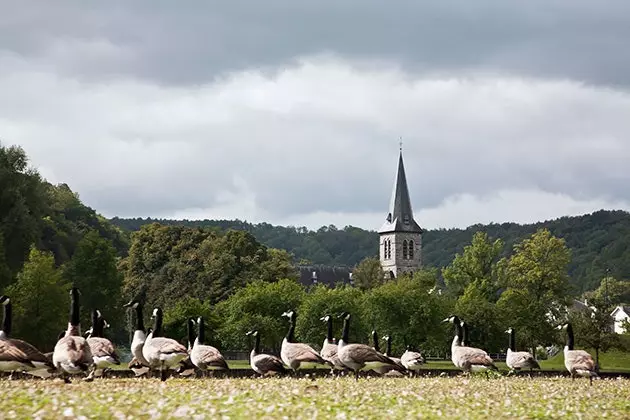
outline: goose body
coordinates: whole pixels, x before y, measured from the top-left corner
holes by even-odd
[[[531,353],[524,351],[516,351],[515,332],[513,328],[510,328],[506,331],[509,335],[509,345],[506,357],[506,365],[512,370],[517,371],[521,369],[540,369],[540,366]]]
[[[493,361],[485,351],[481,349],[467,346],[462,346],[460,342],[462,335],[462,328],[458,316],[452,316],[452,317],[445,319],[444,322],[452,322],[455,326],[456,332],[451,345],[451,359],[454,365],[466,372],[477,371],[498,370]]]
[[[389,365],[395,370],[404,371],[396,362],[381,353],[374,348],[364,344],[348,342],[350,313],[343,313],[342,316],[344,320],[342,336],[338,344],[338,356],[341,362],[348,368],[354,371],[355,375],[355,380],[358,380],[359,371],[366,366],[373,368],[384,364]]]
[[[208,370],[214,368],[222,370],[229,370],[228,364],[218,349],[212,346],[205,344],[205,332],[204,319],[200,316],[197,320],[198,333],[190,352],[190,360],[196,367],[202,370]]]
[[[283,363],[290,367],[293,371],[297,371],[301,367],[303,363],[311,363],[328,365],[332,367],[333,363],[328,361],[323,358],[308,344],[295,342],[294,334],[296,314],[294,311],[290,311],[283,313],[283,316],[287,316],[290,321],[289,329],[282,342],[280,355]]]
[[[85,333],[89,333],[87,340],[93,359],[94,364],[97,370],[101,371],[112,366],[120,365],[120,359],[112,342],[108,339],[104,337],[104,328],[108,325],[102,316],[99,310],[93,310],[92,315],[92,328]]]
[[[64,382],[69,383],[68,375],[73,375],[86,373],[93,364],[93,357],[87,340],[81,336],[79,319],[80,314],[79,295],[79,291],[75,286],[70,290],[71,298],[70,320],[64,337],[58,340],[53,351],[52,360],[54,365],[64,376]]]
[[[564,325],[567,333],[567,342],[564,348],[564,359],[565,367],[570,373],[573,380],[577,376],[588,377],[591,385],[592,385],[593,378],[598,378],[596,363],[592,356],[587,352],[583,350],[574,350],[574,338],[572,324],[568,323]]]
[[[281,359],[276,356],[264,353],[260,353],[260,336],[258,330],[248,331],[247,335],[253,335],[255,338],[255,344],[250,353],[250,365],[255,372],[264,376],[269,376],[279,374],[283,374],[287,371]]]
[[[4,295],[0,297],[0,302],[3,306],[3,325],[0,331],[0,370],[9,372],[22,371],[35,376],[44,377],[50,377],[54,369],[53,362],[32,345],[28,342],[10,337],[12,325],[12,305],[8,296]]]
[[[381,365],[377,365],[371,368],[373,371],[382,375],[401,375],[400,371],[394,369],[394,365],[382,364]],[[391,354],[391,336],[385,336],[386,344],[386,350],[383,354],[388,357],[397,364],[400,368],[404,370],[405,368],[401,362],[400,358],[392,357]],[[376,331],[372,331],[373,347],[378,353],[380,350],[378,335]]]
[[[327,323],[327,335],[323,343],[322,347],[320,351],[320,356],[325,360],[333,364],[333,368],[342,369],[346,369],[339,359],[337,354],[338,350],[338,345],[333,337],[332,330],[332,318],[329,314],[319,319]]]
[[[402,364],[407,370],[412,371],[416,371],[420,370],[422,366],[425,362],[425,360],[420,352],[414,350],[408,345],[406,351],[401,356],[400,360]]]
[[[175,368],[184,359],[188,356],[187,348],[173,339],[161,336],[162,332],[162,320],[163,314],[161,308],[155,308],[153,312],[154,324],[154,328],[146,338],[142,351],[143,356],[151,369],[159,370],[161,374],[161,380],[165,382],[168,369]]]

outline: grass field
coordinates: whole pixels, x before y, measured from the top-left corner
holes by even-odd
[[[572,417],[597,418],[604,416],[622,418],[630,414],[630,380],[597,380],[591,388],[586,379],[572,381],[567,378],[504,378],[488,379],[477,376],[445,378],[363,378],[356,382],[350,378],[295,379],[291,378],[249,379],[172,379],[162,383],[157,379],[96,379],[92,384],[77,380],[68,386],[59,381],[0,380],[1,418],[128,418],[171,418],[175,417],[198,418],[386,418],[390,419],[414,417],[433,418],[529,418]]]

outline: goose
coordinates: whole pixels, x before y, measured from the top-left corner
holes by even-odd
[[[81,336],[80,327],[80,306],[79,297],[80,293],[78,288],[72,287],[70,291],[71,301],[70,314],[68,326],[64,337],[58,340],[54,348],[52,357],[53,363],[57,370],[61,372],[65,383],[70,383],[69,375],[83,374],[88,371],[93,364],[93,357],[87,340]],[[86,379],[90,381],[93,379],[94,369]]]
[[[390,365],[396,370],[404,372],[404,368],[402,368],[391,359],[368,345],[356,343],[349,343],[349,324],[351,315],[345,311],[339,317],[344,319],[342,336],[338,343],[338,356],[340,360],[345,366],[354,371],[355,375],[355,380],[358,380],[360,370],[367,365],[370,368],[383,364]]]
[[[260,335],[257,330],[253,330],[246,333],[247,336],[251,335],[255,337],[255,344],[250,354],[250,365],[255,372],[263,376],[269,376],[286,373],[287,371],[281,359],[276,356],[264,353],[260,353]]]
[[[206,371],[215,368],[221,370],[229,370],[228,364],[219,350],[212,346],[205,344],[205,328],[203,315],[197,318],[197,336],[190,352],[190,359],[193,364],[202,371]]]
[[[124,307],[134,309],[136,313],[136,326],[131,344],[131,351],[133,355],[132,359],[128,364],[128,366],[138,377],[149,372],[149,363],[144,357],[142,350],[147,336],[143,321],[143,302],[139,299],[135,299],[122,306]]]
[[[467,373],[471,371],[487,371],[488,369],[493,370],[498,370],[493,361],[485,351],[481,349],[461,345],[460,338],[462,335],[462,327],[459,318],[456,316],[452,316],[442,321],[444,322],[452,322],[455,326],[455,335],[452,342],[451,349],[451,358],[454,365]]]
[[[564,361],[566,369],[569,371],[573,381],[577,375],[578,376],[588,377],[591,385],[594,377],[598,378],[597,370],[595,361],[589,353],[583,350],[574,350],[574,337],[572,324],[569,321],[558,328],[566,330],[567,340],[564,350]]]
[[[374,366],[371,370],[382,375],[392,372],[401,373],[396,371],[393,366],[385,364],[381,364],[383,365]],[[385,336],[386,342],[387,343],[386,350],[383,354],[388,357],[392,360],[402,368],[404,368],[399,358],[392,357],[388,354],[391,354],[391,339],[387,336]],[[373,348],[378,352],[380,352],[379,338],[377,333],[374,329],[372,332]]]
[[[120,359],[112,342],[108,339],[104,337],[104,328],[109,327],[109,325],[103,317],[98,309],[94,309],[91,314],[92,322],[91,328],[86,331],[88,345],[89,345],[95,367],[95,375],[98,376],[102,375],[106,369],[112,366],[120,365]]]
[[[282,316],[285,316],[289,318],[290,324],[287,334],[282,341],[281,350],[281,360],[295,372],[300,368],[303,363],[314,363],[327,365],[333,367],[333,363],[324,359],[308,344],[295,342],[294,332],[295,328],[295,322],[297,315],[294,310],[283,312]]]
[[[29,343],[19,339],[10,338],[12,326],[12,304],[8,296],[2,295],[0,298],[0,302],[3,306],[3,323],[0,332],[0,370],[11,372],[10,378],[12,379],[14,371],[22,371],[35,376],[44,377],[50,377],[54,371],[54,366],[51,360]]]
[[[420,352],[415,349],[410,345],[406,345],[406,351],[401,355],[400,360],[403,366],[412,374],[414,371],[417,372],[421,369],[421,367],[425,362],[425,360]]]
[[[162,325],[163,313],[161,308],[158,307],[153,310],[154,326],[153,330],[148,334],[142,347],[142,353],[150,368],[155,369],[160,371],[160,377],[161,381],[166,381],[168,370],[179,365],[182,360],[186,358],[188,354],[185,346],[173,339],[162,336]]]
[[[540,366],[531,353],[524,351],[516,351],[515,338],[515,330],[511,327],[505,332],[509,334],[509,345],[506,357],[506,365],[513,371],[518,371],[523,368],[529,368],[531,372],[535,368],[540,370]]]
[[[187,349],[188,356],[180,362],[179,366],[175,371],[181,376],[188,376],[192,375],[196,373],[196,367],[191,361],[190,356],[191,352],[194,342],[194,328],[195,330],[194,322],[195,322],[193,318],[188,318],[187,323],[187,340],[188,338]]]
[[[332,330],[332,318],[330,315],[326,315],[319,319],[327,323],[327,335],[323,343],[322,347],[320,351],[320,356],[325,360],[332,363],[333,367],[331,373],[335,368],[345,370],[345,366],[341,363],[337,355],[338,346],[333,337]]]

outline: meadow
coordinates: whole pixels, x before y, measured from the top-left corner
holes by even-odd
[[[1,418],[8,418],[146,418],[311,418],[377,418],[400,419],[412,417],[433,418],[543,418],[576,417],[597,418],[605,416],[627,417],[630,412],[630,379],[597,380],[591,387],[584,378],[574,381],[566,377],[539,378],[517,377],[500,377],[487,379],[483,376],[456,377],[383,378],[362,378],[357,382],[350,378],[300,378],[188,379],[172,378],[163,383],[156,379],[98,379],[90,383],[77,380],[68,386],[59,380],[45,381],[1,380],[0,385]]]

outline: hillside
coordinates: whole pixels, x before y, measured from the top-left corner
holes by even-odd
[[[487,232],[492,238],[502,238],[506,242],[505,254],[509,254],[514,244],[541,227],[546,227],[556,236],[564,238],[571,249],[573,257],[570,268],[571,281],[577,292],[593,289],[598,285],[607,267],[615,278],[625,278],[630,271],[630,213],[623,211],[602,211],[575,217],[566,217],[534,224],[521,225],[514,223],[475,225],[465,229],[451,229],[429,230],[423,236],[424,265],[442,267],[449,264],[457,252],[470,242],[474,233],[481,230]],[[249,231],[258,240],[269,247],[285,249],[294,255],[295,261],[314,264],[355,266],[363,258],[377,254],[378,236],[376,232],[353,227],[339,229],[334,226],[323,227],[314,232],[304,228],[274,226],[267,223],[253,224],[237,220],[208,220],[192,221],[186,220],[130,219],[112,218],[111,223],[128,231],[136,231],[143,225],[155,222],[167,225],[179,225],[195,227],[209,227],[221,230],[233,229]]]

